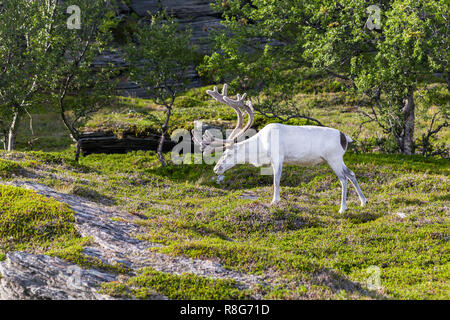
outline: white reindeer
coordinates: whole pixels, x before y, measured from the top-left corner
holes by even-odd
[[[316,165],[325,162],[331,167],[341,182],[342,187],[341,204],[339,212],[343,213],[347,208],[346,204],[347,190],[347,179],[351,181],[357,192],[362,206],[366,205],[367,201],[359,186],[355,174],[347,168],[343,160],[348,144],[353,141],[350,137],[333,128],[314,126],[295,126],[273,123],[266,126],[255,135],[239,143],[238,138],[243,136],[246,130],[250,128],[254,120],[254,110],[250,101],[244,102],[246,94],[242,96],[238,94],[236,99],[232,99],[227,96],[227,85],[225,84],[221,95],[215,86],[213,91],[207,90],[206,92],[219,102],[226,104],[234,109],[238,117],[237,125],[227,139],[223,140],[214,136],[207,130],[200,141],[194,133],[194,142],[200,144],[203,152],[206,148],[214,148],[216,152],[225,149],[223,154],[215,166],[214,171],[217,175],[223,175],[225,171],[239,164],[249,163],[255,166],[271,165],[273,170],[274,188],[272,205],[280,201],[280,180],[282,173],[283,164],[294,164],[302,166]],[[249,118],[247,123],[242,129],[244,113],[248,114]]]

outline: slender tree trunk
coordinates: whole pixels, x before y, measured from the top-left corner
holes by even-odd
[[[5,123],[0,119],[0,126],[2,127],[1,136],[1,137],[0,141],[2,142],[4,151],[7,151],[8,135],[8,131],[4,126]]]
[[[16,111],[14,114],[13,120],[10,127],[9,131],[8,142],[8,151],[12,151],[16,150],[16,146],[17,134],[19,128],[21,117],[20,111]]]
[[[62,96],[62,97],[59,98],[59,102],[61,119],[62,119],[65,126],[68,130],[71,138],[76,143],[75,160],[78,163],[80,155],[81,149],[81,145],[80,136],[76,129],[72,126],[70,124],[65,114],[65,104],[64,106],[65,91]]]
[[[414,100],[413,91],[411,91],[405,100],[405,104],[403,109],[404,121],[404,131],[402,145],[403,143],[402,149],[403,153],[408,155],[413,154],[414,150],[414,137],[415,115],[415,105]]]
[[[164,144],[166,131],[163,131],[162,135],[161,135],[157,150],[157,153],[162,166],[165,166],[166,164],[164,159],[163,150],[163,146]]]
[[[74,127],[70,125],[69,121],[66,116],[65,113],[65,108],[64,103],[60,100],[59,102],[61,119],[62,119],[65,126],[68,129],[70,136],[75,143],[77,143],[79,139],[79,135],[75,128]]]
[[[3,148],[6,152],[7,150],[8,136],[8,132],[6,131],[1,133],[3,134],[3,136],[1,140],[3,144]]]
[[[76,144],[75,160],[78,164],[79,160],[79,159],[81,151],[81,139],[79,139]]]
[[[162,126],[162,133],[157,150],[157,154],[158,154],[162,167],[166,165],[164,158],[163,152],[163,148],[165,140],[165,134],[166,136],[168,130],[168,126],[171,114],[171,107],[172,106],[168,107],[167,108],[166,118],[164,123]]]
[[[450,90],[450,72],[447,72],[447,80],[446,78],[447,82],[447,88],[449,92]]]

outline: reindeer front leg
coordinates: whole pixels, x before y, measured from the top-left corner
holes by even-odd
[[[271,204],[275,204],[279,202],[280,200],[280,183],[282,172],[282,167],[283,167],[282,163],[272,163],[273,172],[274,186],[274,192],[273,199]]]
[[[347,193],[347,179],[344,175],[344,177],[338,176],[339,179],[341,183],[342,188],[341,197],[341,206],[339,212],[340,213],[342,213],[346,211],[347,209],[346,203]]]

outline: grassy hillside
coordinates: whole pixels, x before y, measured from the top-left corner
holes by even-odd
[[[283,172],[280,205],[269,206],[272,195],[272,176],[260,175],[260,169],[247,166],[239,166],[230,171],[222,185],[216,184],[211,165],[193,163],[188,155],[185,165],[173,165],[167,153],[168,166],[162,169],[154,152],[135,152],[118,155],[93,155],[82,157],[79,164],[73,162],[73,147],[58,118],[51,110],[43,110],[34,122],[37,141],[31,146],[26,142],[32,137],[27,133],[20,137],[20,151],[11,153],[0,152],[0,178],[2,182],[20,179],[43,183],[61,192],[76,195],[125,210],[135,215],[147,232],[141,239],[163,244],[158,250],[167,254],[216,260],[229,269],[264,276],[270,285],[252,289],[265,298],[276,299],[330,298],[335,299],[366,298],[425,299],[450,299],[449,190],[449,160],[397,155],[346,153],[346,165],[355,172],[369,204],[361,209],[355,190],[350,187],[347,212],[339,215],[340,185],[334,173],[325,165],[308,168],[286,166]],[[7,233],[1,233],[0,258],[8,251],[20,249],[50,253],[81,264],[115,269],[82,256],[82,248],[90,241],[73,233],[69,209],[30,192],[5,186],[1,191],[9,197],[0,197],[0,229]],[[212,280],[190,275],[170,275],[148,269],[133,277],[125,277],[123,282],[107,284],[103,289],[110,294],[145,298],[157,292],[172,298],[246,298],[255,293],[237,289],[233,282]],[[125,98],[94,116],[85,130],[108,130],[121,134],[145,135],[158,129],[154,119],[162,116],[162,111],[149,101]],[[352,100],[342,93],[317,91],[311,82],[295,99],[326,124],[353,136],[359,129],[361,117],[352,106]],[[196,119],[232,126],[234,112],[213,103],[204,94],[204,88],[190,90],[180,99],[172,120],[172,129],[181,127],[192,128],[192,121]],[[5,217],[12,217],[23,225],[22,229],[29,237],[14,238],[14,230],[3,226]],[[366,288],[372,266],[379,267],[381,288],[372,292]],[[31,220],[9,205],[12,197],[22,200]],[[361,131],[360,139],[375,137],[380,133],[375,125],[370,124]],[[42,236],[35,227],[51,225],[50,231]],[[426,128],[426,119],[418,119],[418,134]],[[260,128],[269,121],[258,115],[255,125]],[[439,135],[444,142],[450,139],[449,129]],[[302,124],[297,120],[292,120],[291,124]],[[56,218],[62,224],[53,224]],[[15,239],[10,245],[9,237]]]
[[[245,166],[233,169],[227,176],[224,185],[215,185],[211,165],[171,165],[161,169],[153,152],[138,152],[121,155],[93,155],[83,158],[79,165],[72,163],[70,153],[19,153],[0,155],[15,160],[23,167],[22,178],[37,180],[60,191],[79,195],[127,210],[140,218],[140,223],[148,229],[144,239],[166,245],[160,250],[165,253],[218,260],[231,269],[268,276],[277,286],[270,288],[260,288],[266,298],[356,298],[366,297],[419,299],[424,298],[449,298],[449,272],[450,268],[448,234],[450,223],[448,209],[449,161],[390,155],[347,154],[344,161],[354,170],[369,201],[365,208],[359,207],[356,194],[351,188],[349,195],[349,210],[344,214],[338,214],[340,187],[335,175],[325,166],[311,168],[285,167],[282,181],[282,203],[274,208],[269,206],[272,190],[271,177],[259,175],[258,169]],[[374,295],[364,290],[369,265],[381,268],[381,290]],[[156,286],[152,281],[137,281],[140,286]],[[32,167],[38,178],[30,178],[26,172]],[[123,284],[109,287],[123,293]],[[256,196],[257,200],[241,198],[242,194]],[[136,281],[130,280],[129,284],[136,290]]]

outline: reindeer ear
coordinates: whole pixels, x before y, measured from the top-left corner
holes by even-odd
[[[234,144],[235,143],[226,143],[225,146],[225,150],[231,150],[233,148]]]

